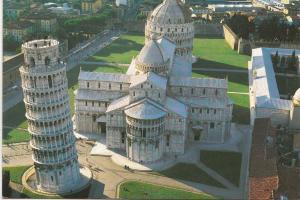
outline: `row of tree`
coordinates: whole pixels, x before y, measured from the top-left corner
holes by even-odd
[[[64,27],[64,28],[67,33],[82,32],[86,33],[87,34],[95,34],[101,31],[106,24],[107,24],[107,20],[110,18],[115,17],[115,12],[110,8],[106,8],[99,14],[94,15],[90,16],[83,16],[75,18],[65,20],[62,27]]]
[[[242,38],[244,39],[248,39],[249,37],[249,33],[253,33],[255,29],[255,25],[254,25],[253,21],[248,20],[248,16],[239,14],[235,14],[226,20],[226,24],[230,27],[237,36]]]
[[[298,38],[296,38],[298,31],[298,30],[294,24],[289,25],[287,23],[277,16],[273,16],[273,17],[262,20],[259,24],[256,32],[257,32],[258,37],[267,41],[294,41]]]
[[[296,55],[295,50],[294,50],[291,56],[287,57],[288,58],[284,57],[283,56],[280,60],[280,56],[278,54],[278,50],[275,55],[272,55],[272,61],[275,71],[281,71],[278,69],[282,69],[283,71],[290,70],[294,72],[297,72],[297,68],[298,60]],[[287,66],[286,64],[287,62]]]
[[[298,40],[297,35],[299,31],[295,25],[286,23],[286,21],[278,16],[268,17],[262,20],[258,17],[254,20],[249,20],[246,15],[239,14],[235,14],[224,21],[239,37],[245,38],[243,39],[248,39],[250,34],[254,34],[256,38],[265,40],[266,41],[294,41]]]

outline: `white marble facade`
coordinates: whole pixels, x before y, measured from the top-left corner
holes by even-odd
[[[31,136],[30,145],[33,151],[32,160],[33,158],[36,177],[36,185],[38,189],[45,192],[60,193],[66,193],[71,192],[73,188],[77,186],[81,179],[77,154],[75,143],[76,139],[73,133],[73,128],[71,118],[68,91],[68,86],[66,74],[66,65],[59,60],[59,42],[51,39],[45,40],[34,40],[23,44],[22,49],[24,53],[25,64],[20,68],[20,72],[24,97],[24,102],[26,110],[26,116],[28,123],[28,130]]]
[[[141,163],[159,160],[164,155],[170,154],[175,155],[184,154],[187,142],[224,143],[230,134],[230,127],[232,115],[233,102],[228,98],[227,91],[228,83],[226,79],[196,78],[191,78],[191,55],[193,36],[193,26],[187,9],[180,1],[166,0],[159,6],[165,9],[155,9],[149,18],[146,26],[146,43],[137,57],[133,59],[126,74],[117,74],[81,71],[79,75],[79,88],[76,92],[75,107],[75,127],[76,131],[89,137],[102,134],[106,136],[106,146],[110,148],[126,151],[128,158]],[[147,31],[156,26],[148,25],[154,21],[158,27],[165,27],[164,23],[175,24],[179,32],[187,26],[191,32],[184,34],[179,33],[182,41],[187,41],[186,46],[181,48],[177,41],[174,42],[172,36],[164,33],[156,37],[148,38]],[[185,54],[177,53],[180,49],[185,51]],[[184,13],[178,13],[174,16],[173,10]],[[173,9],[165,8],[169,6]]]

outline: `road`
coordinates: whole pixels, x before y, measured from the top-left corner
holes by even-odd
[[[67,70],[69,70],[75,67],[76,66],[83,60],[94,54],[111,43],[112,42],[119,37],[120,37],[121,33],[119,30],[106,30],[98,34],[93,38],[80,44],[76,47],[70,50],[68,56],[66,56],[67,66]],[[23,99],[22,89],[19,82],[16,88],[7,93],[8,94],[3,95],[3,111],[6,111],[14,106],[18,103],[22,101]]]

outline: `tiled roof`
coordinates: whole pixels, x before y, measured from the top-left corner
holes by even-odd
[[[209,78],[194,78],[176,77],[171,77],[169,80],[169,84],[172,86],[193,87],[197,87],[214,88],[227,88],[227,80],[223,79]]]
[[[156,74],[152,72],[149,72],[144,74],[133,76],[131,78],[131,83],[130,87],[132,87],[140,84],[144,82],[148,81],[155,86],[156,86],[162,89],[166,90],[167,84],[167,79],[164,77],[157,75]]]
[[[278,187],[278,181],[279,183],[276,161],[276,156],[273,146],[272,142],[266,143],[274,133],[270,125],[270,119],[264,118],[259,118],[255,120],[252,136],[253,136],[252,142],[249,171],[249,191],[250,199],[269,199],[273,194],[273,190],[276,190]]]
[[[130,83],[130,76],[125,74],[109,73],[97,72],[93,72],[83,71],[81,70],[79,74],[78,80],[96,81],[113,82],[126,83]]]

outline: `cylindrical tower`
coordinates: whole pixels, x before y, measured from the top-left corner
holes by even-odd
[[[128,109],[125,111],[126,117],[126,134],[127,138],[126,145],[126,149],[128,158],[137,162],[145,163],[149,162],[153,162],[159,160],[162,156],[164,151],[163,148],[163,134],[165,130],[165,121],[164,117],[166,113],[147,102]]]
[[[50,38],[45,40],[35,40],[23,44],[22,49],[24,53],[25,64],[20,69],[24,99],[26,110],[26,117],[28,121],[28,130],[31,135],[30,144],[33,150],[32,160],[33,158],[36,175],[36,185],[38,190],[55,193],[62,193],[71,192],[73,188],[77,185],[80,179],[80,175],[78,159],[75,143],[76,139],[73,133],[72,121],[71,121],[67,79],[66,76],[66,66],[59,59],[59,42]]]
[[[183,4],[181,0],[164,0],[161,4],[157,6],[149,16],[148,16],[145,28],[145,45],[152,39],[156,39],[163,36],[166,36],[173,41],[176,45],[176,49],[175,51],[176,55],[185,58],[190,62],[192,62],[192,56],[194,33],[194,27],[192,19],[190,10]]]

